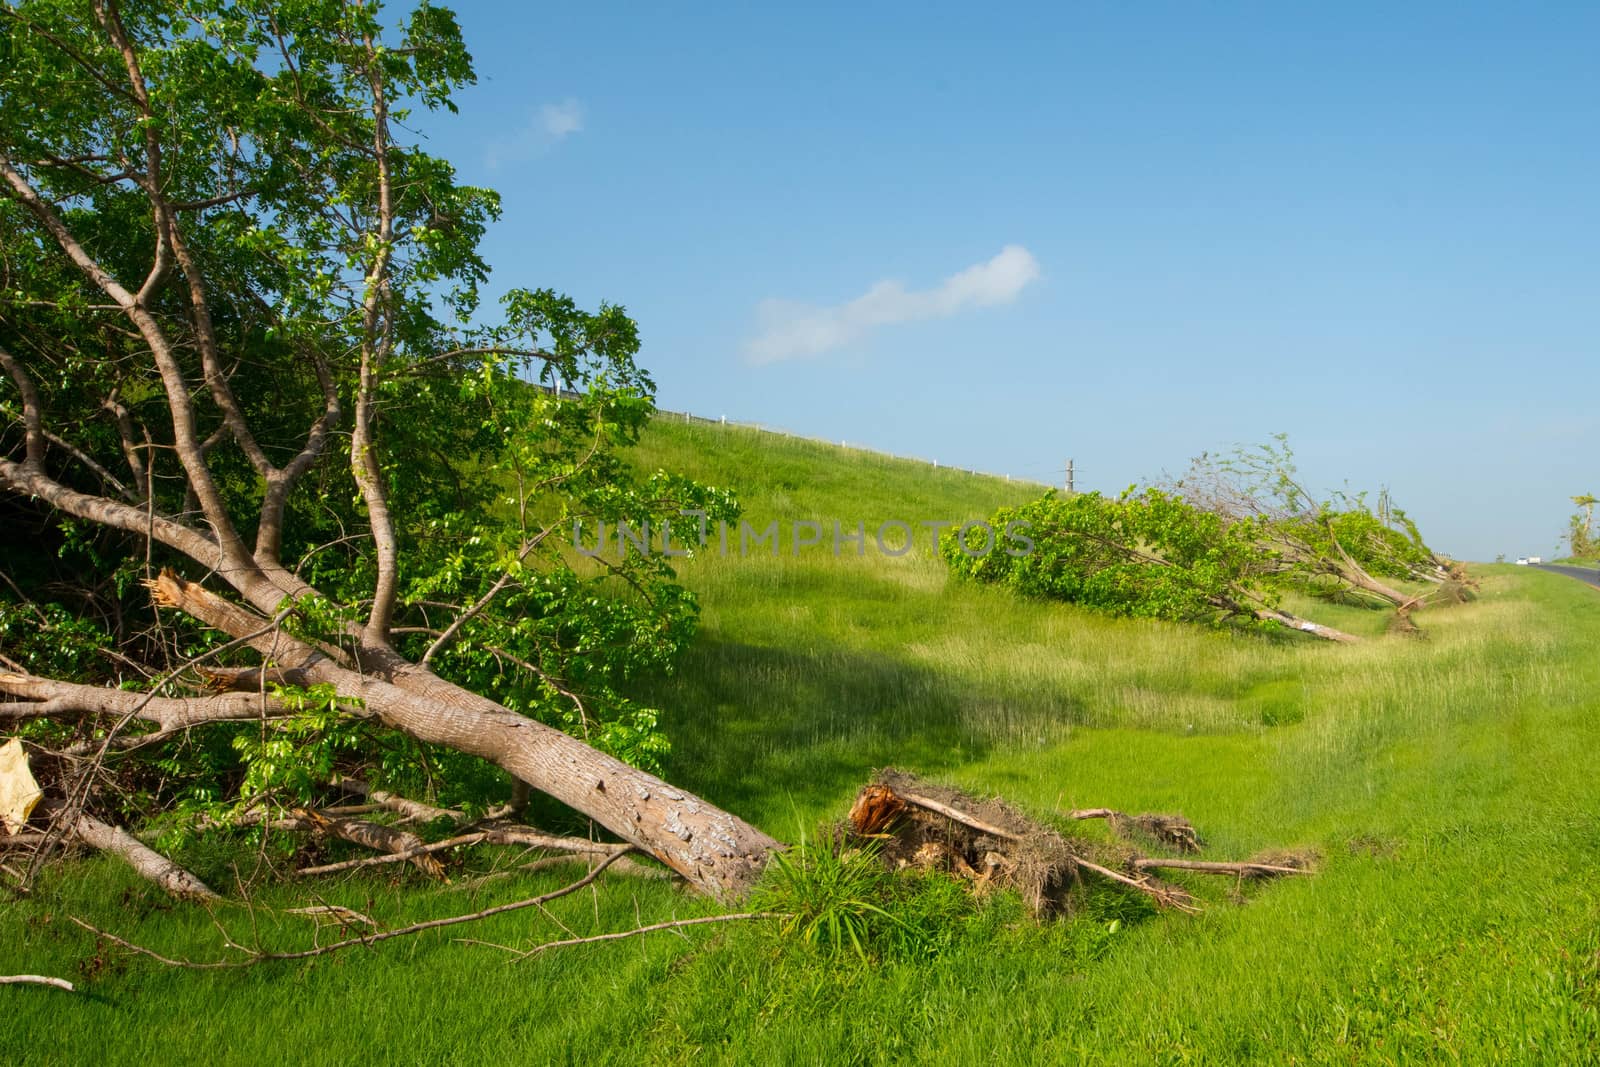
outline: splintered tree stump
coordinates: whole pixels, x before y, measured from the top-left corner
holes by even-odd
[[[906,809],[906,803],[887,786],[874,783],[863,788],[853,804],[848,816],[853,829],[857,835],[870,837],[886,832]]]
[[[848,814],[849,829],[857,836],[880,842],[883,861],[891,867],[941,871],[971,882],[975,891],[1006,887],[1017,890],[1037,916],[1065,911],[1071,890],[1088,876],[1142,893],[1160,906],[1190,912],[1199,910],[1193,897],[1186,889],[1155,877],[1154,870],[1230,875],[1240,879],[1311,873],[1311,857],[1281,852],[1246,862],[1206,861],[1146,856],[1130,848],[1068,837],[1056,828],[1025,816],[999,799],[982,799],[893,770],[884,770],[859,793]],[[1072,820],[1103,819],[1119,839],[1143,838],[1174,851],[1193,854],[1201,849],[1200,836],[1182,815],[1158,814],[1129,815],[1107,807],[1068,812]]]

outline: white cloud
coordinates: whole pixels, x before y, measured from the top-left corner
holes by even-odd
[[[539,112],[539,118],[544,132],[555,141],[573,133],[580,132],[584,127],[584,110],[580,102],[573,98],[568,98],[558,103],[542,105]]]
[[[1025,247],[1009,244],[991,259],[953,274],[933,289],[912,292],[897,280],[883,280],[870,287],[863,295],[840,305],[820,307],[776,299],[763,300],[756,308],[761,332],[744,346],[744,354],[751,363],[762,364],[815,355],[846,345],[881,326],[948,317],[966,309],[1010,303],[1041,274],[1038,262]]]
[[[581,102],[574,98],[568,98],[556,103],[546,103],[538,108],[521,127],[490,143],[486,149],[485,162],[491,170],[499,169],[502,165],[524,161],[548,150],[561,140],[584,129],[585,110]]]

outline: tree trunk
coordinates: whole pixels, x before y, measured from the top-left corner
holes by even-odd
[[[691,885],[719,899],[737,899],[752,887],[779,842],[727,812],[569,736],[414,666],[385,649],[363,649],[363,672],[343,667],[320,651],[279,631],[267,632],[259,616],[168,571],[152,584],[158,602],[181,610],[235,638],[242,638],[275,663],[315,683],[332,684],[341,696],[357,698],[386,724],[425,742],[439,744],[493,761],[521,780],[591,818],[611,832],[680,873]]]

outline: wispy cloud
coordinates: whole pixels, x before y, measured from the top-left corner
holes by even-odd
[[[1041,274],[1038,262],[1027,249],[1019,245],[1008,245],[992,258],[954,273],[933,289],[910,291],[898,280],[884,280],[873,285],[862,295],[843,304],[821,307],[776,299],[762,300],[756,309],[761,332],[744,346],[744,354],[751,363],[762,364],[817,355],[851,343],[879,327],[951,316],[967,309],[1010,303]]]
[[[539,111],[539,120],[546,135],[556,141],[584,129],[584,110],[580,102],[574,98],[568,98],[558,103],[543,105]]]
[[[542,104],[521,127],[490,143],[486,150],[486,163],[490,169],[497,169],[506,164],[523,161],[548,150],[560,141],[583,130],[585,123],[585,108],[576,98],[568,98],[559,102]]]

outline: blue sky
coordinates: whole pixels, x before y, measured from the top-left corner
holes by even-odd
[[[974,5],[544,5],[456,4],[481,82],[460,96],[461,115],[423,120],[431,147],[504,195],[506,217],[485,243],[497,286],[554,286],[584,303],[621,302],[639,321],[662,405],[1050,481],[1072,455],[1081,487],[1109,491],[1185,467],[1188,457],[1288,432],[1308,481],[1322,487],[1389,488],[1438,548],[1471,559],[1552,551],[1575,493],[1600,489],[1600,166],[1600,4],[1057,4],[980,10]]]

